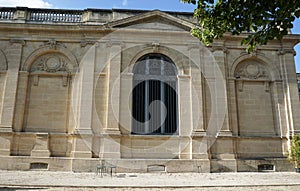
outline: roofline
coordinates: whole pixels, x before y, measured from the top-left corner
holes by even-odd
[[[181,25],[182,26],[187,29],[188,28],[189,30],[195,27],[195,24],[191,22],[177,17],[167,12],[163,12],[159,10],[152,10],[154,11],[149,11],[136,15],[118,20],[112,21],[105,24],[105,26],[109,28],[119,26],[133,22],[137,20],[146,19],[155,16],[160,16],[170,20]]]
[[[111,12],[115,11],[120,12],[142,12],[140,13],[155,11],[155,10],[159,10],[159,11],[171,14],[178,13],[184,15],[188,15],[193,16],[193,12],[179,11],[172,11],[156,9],[128,9],[116,8],[108,9],[94,8],[76,9],[64,9],[46,8],[33,8],[17,6],[15,7],[0,7],[0,11],[2,9],[7,9],[5,8],[12,9],[18,9],[27,10],[25,9],[32,10],[54,10],[71,11],[98,11]]]
[[[193,13],[185,12],[166,11],[154,10],[145,10],[123,9],[93,9],[91,8],[79,10],[77,9],[62,9],[40,8],[16,7],[0,7],[0,13],[1,15],[0,22],[12,22],[16,23],[39,22],[48,22],[71,23],[86,23],[88,22],[93,23],[97,23],[101,24],[110,22],[134,16],[147,14],[153,12],[158,12],[166,14],[175,17],[179,18],[183,18],[188,21],[193,22]]]

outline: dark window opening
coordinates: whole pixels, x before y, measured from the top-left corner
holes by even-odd
[[[178,134],[178,117],[177,94],[177,70],[173,62],[168,58],[162,55],[150,54],[139,59],[134,68],[132,103],[132,114],[133,118],[132,123],[132,134]]]

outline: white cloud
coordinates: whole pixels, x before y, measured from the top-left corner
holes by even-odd
[[[122,3],[123,6],[127,6],[128,4],[128,0],[123,0]]]
[[[53,6],[49,3],[47,1],[41,0],[0,0],[0,6],[3,7],[15,7],[17,6],[22,7],[39,8],[52,8]]]

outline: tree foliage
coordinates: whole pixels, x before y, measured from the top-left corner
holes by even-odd
[[[200,39],[204,44],[208,45],[212,43],[214,39],[218,39],[222,37],[224,33],[229,32],[234,35],[238,35],[242,33],[248,33],[248,36],[242,40],[242,44],[247,46],[247,51],[250,52],[254,50],[257,45],[265,45],[270,40],[277,39],[282,40],[283,36],[288,34],[289,29],[293,28],[293,21],[300,16],[300,0],[275,0],[271,1],[263,0],[200,0],[181,0],[182,2],[195,4],[197,6],[194,12],[194,16],[198,19],[198,27],[192,29],[192,35]]]
[[[298,135],[294,135],[290,142],[290,146],[289,157],[288,157],[290,162],[294,163],[296,167],[300,168],[300,134],[296,134]]]

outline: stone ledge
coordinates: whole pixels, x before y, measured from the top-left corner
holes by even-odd
[[[0,133],[9,133],[13,132],[12,129],[12,127],[2,126],[0,126]]]

